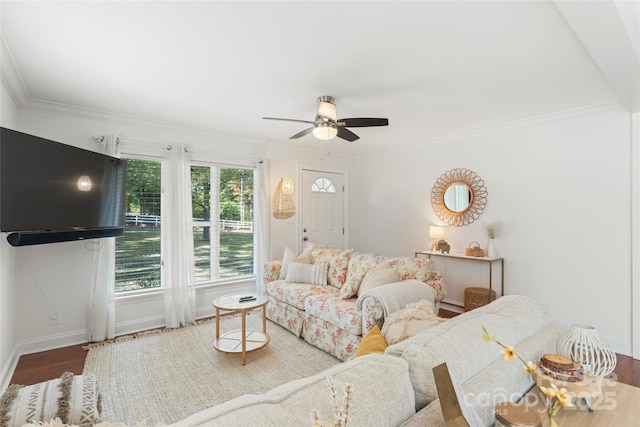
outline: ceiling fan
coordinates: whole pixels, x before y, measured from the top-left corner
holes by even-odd
[[[269,117],[263,117],[263,119],[296,122],[311,124],[313,126],[298,133],[290,137],[290,139],[296,139],[311,133],[317,138],[323,140],[329,140],[338,137],[351,142],[359,139],[359,136],[352,132],[346,127],[359,127],[388,126],[388,118],[354,118],[336,119],[336,106],[334,103],[334,98],[330,96],[320,96],[318,99],[318,107],[315,121]]]

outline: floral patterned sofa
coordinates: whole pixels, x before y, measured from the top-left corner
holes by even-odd
[[[432,270],[432,260],[423,258],[390,257],[333,248],[317,244],[307,243],[302,254],[297,256],[287,247],[283,259],[264,263],[262,274],[262,293],[271,297],[267,309],[267,317],[313,345],[344,361],[352,358],[363,336],[376,325],[382,327],[386,313],[403,308],[406,304],[425,299],[433,301],[436,314],[440,302],[446,294],[446,288],[440,272]],[[326,285],[313,284],[311,279],[300,281],[287,280],[287,266],[300,263],[322,265],[327,274]],[[374,288],[363,292],[360,285],[375,282],[375,274],[390,270],[397,270],[397,278],[384,284],[377,283]]]

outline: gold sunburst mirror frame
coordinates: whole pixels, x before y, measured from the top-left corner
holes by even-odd
[[[483,181],[475,172],[462,168],[456,168],[448,171],[441,175],[436,181],[431,192],[431,204],[434,211],[439,218],[450,226],[466,226],[477,220],[484,210],[487,202],[487,191]]]

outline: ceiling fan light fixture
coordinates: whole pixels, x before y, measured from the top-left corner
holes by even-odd
[[[320,97],[318,101],[318,106],[317,115],[321,117],[335,122],[337,117],[336,105],[332,103],[333,98],[329,97]]]
[[[329,140],[334,138],[338,135],[338,130],[334,123],[330,122],[322,122],[316,124],[312,132],[314,136],[318,139],[323,140]]]

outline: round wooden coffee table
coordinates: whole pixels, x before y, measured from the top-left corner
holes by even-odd
[[[216,337],[213,344],[215,349],[222,352],[231,353],[242,353],[242,364],[246,365],[246,353],[252,351],[262,348],[268,344],[270,337],[266,330],[266,306],[269,301],[269,297],[265,295],[246,293],[239,293],[222,296],[214,300],[213,304],[216,314]],[[240,330],[233,330],[220,335],[220,310],[227,310],[241,313],[242,325]],[[262,331],[258,331],[246,328],[246,312],[262,307],[263,314]],[[252,297],[256,299],[242,302],[241,298]]]

